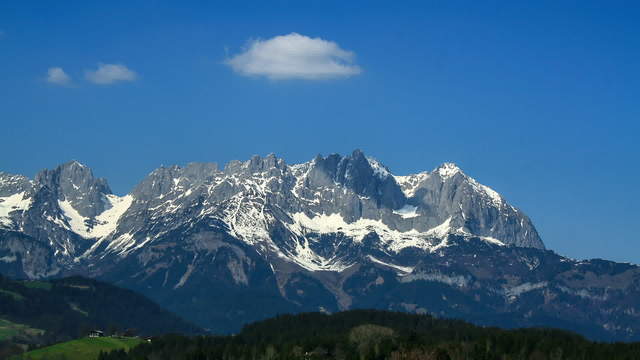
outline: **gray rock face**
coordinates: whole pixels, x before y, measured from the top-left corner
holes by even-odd
[[[93,218],[103,212],[109,206],[103,197],[107,194],[111,194],[111,191],[105,179],[98,179],[94,177],[92,171],[87,166],[83,165],[76,161],[72,161],[61,165],[53,170],[45,170],[41,172],[36,176],[35,183],[41,187],[47,187],[58,200],[67,202],[83,217]]]
[[[31,181],[27,177],[20,175],[15,175],[6,173],[0,171],[0,197],[7,197],[18,193],[25,192],[31,192],[33,185]]]
[[[447,163],[442,165],[430,174],[424,173],[401,178],[406,190],[411,195],[408,202],[436,215],[438,221],[451,217],[453,226],[463,233],[498,239],[511,239],[508,243],[524,247],[545,248],[535,228],[528,217],[519,210],[509,204],[495,191],[479,183],[465,174],[456,165]]]
[[[565,326],[570,319],[557,315],[558,308],[567,311],[556,299],[600,299],[575,309],[584,325],[610,328],[599,335],[630,339],[640,333],[638,326],[627,326],[640,312],[639,304],[631,298],[639,292],[635,284],[639,271],[634,267],[627,269],[625,276],[612,277],[605,268],[594,280],[603,288],[615,286],[621,290],[612,298],[590,288],[589,281],[573,281],[574,277],[594,278],[582,264],[548,252],[529,218],[502,198],[498,193],[474,180],[453,164],[446,163],[432,171],[398,177],[382,164],[358,150],[349,155],[318,156],[307,163],[291,165],[273,155],[232,162],[220,169],[214,162],[156,168],[126,196],[113,196],[105,180],[95,178],[89,168],[74,161],[50,171],[45,169],[33,181],[21,176],[0,173],[0,272],[32,278],[79,273],[107,280],[142,292],[166,307],[202,325],[222,331],[235,331],[242,323],[285,312],[347,309],[355,307],[373,307],[413,311],[429,311],[490,324],[490,318],[523,317],[530,309],[537,319],[557,319],[550,325]],[[606,314],[618,313],[622,322],[606,322]],[[542,325],[535,322],[505,322],[505,326]],[[442,300],[440,294],[452,297],[455,301]],[[600,320],[589,323],[590,315]],[[546,310],[533,311],[544,304]]]
[[[16,278],[44,278],[54,276],[60,273],[62,268],[58,262],[51,247],[47,244],[36,240],[20,232],[8,231],[0,229],[0,273],[6,276],[10,276]]]
[[[334,187],[335,184],[339,184],[356,194],[374,200],[377,207],[396,209],[405,205],[406,199],[399,186],[386,168],[379,164],[375,163],[375,169],[369,161],[360,150],[355,150],[351,156],[342,157],[336,153],[325,158],[319,156],[314,159],[307,177],[306,185],[313,190],[326,187]]]

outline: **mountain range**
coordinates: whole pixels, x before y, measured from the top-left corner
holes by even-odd
[[[245,323],[282,313],[309,311],[332,312],[355,308],[377,308],[461,318],[483,325],[562,327],[601,340],[640,340],[640,267],[601,260],[576,261],[548,251],[530,219],[495,191],[472,178],[455,165],[447,162],[433,170],[399,177],[378,161],[358,150],[349,155],[319,156],[306,163],[291,165],[273,155],[230,162],[220,169],[216,163],[196,163],[155,169],[126,196],[113,195],[105,179],[96,178],[89,167],[74,160],[38,174],[34,179],[0,172],[0,272],[11,277],[34,279],[81,274],[137,290],[177,314],[215,332],[235,332]]]

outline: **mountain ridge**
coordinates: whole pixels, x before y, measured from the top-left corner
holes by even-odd
[[[141,292],[168,309],[204,327],[223,332],[235,332],[242,324],[286,312],[319,311],[332,312],[364,307],[433,314],[467,319],[482,324],[505,326],[555,326],[570,329],[600,339],[636,339],[640,333],[640,271],[637,266],[601,265],[597,260],[575,261],[546,250],[531,220],[492,189],[471,178],[455,165],[447,162],[433,170],[399,177],[378,161],[357,150],[348,155],[317,156],[309,162],[291,165],[273,155],[229,162],[222,168],[211,162],[157,168],[149,174],[126,196],[113,196],[105,181],[97,180],[87,168],[76,162],[65,163],[55,174],[68,174],[64,179],[43,184],[18,176],[0,175],[0,271],[14,277],[35,278],[82,274]],[[102,204],[92,204],[99,193]],[[57,179],[53,175],[37,179]]]
[[[127,226],[126,215],[145,216],[140,212],[166,206],[167,201],[160,202],[165,196],[188,197],[195,192],[202,196],[202,186],[221,187],[205,206],[211,208],[213,203],[234,202],[234,195],[244,195],[239,187],[250,187],[245,197],[252,198],[254,192],[261,192],[258,200],[263,202],[275,200],[275,206],[286,209],[285,220],[300,218],[310,225],[317,216],[320,223],[325,215],[330,217],[337,213],[347,223],[353,223],[360,219],[381,220],[381,226],[404,234],[414,229],[424,234],[436,234],[442,236],[446,232],[458,232],[469,235],[478,235],[495,242],[499,236],[491,236],[496,226],[506,228],[505,243],[545,248],[529,219],[525,217],[520,220],[522,227],[526,220],[528,227],[524,236],[533,235],[519,241],[510,240],[514,231],[514,226],[502,223],[484,224],[484,220],[491,217],[483,213],[468,222],[459,200],[459,209],[444,209],[454,218],[436,213],[443,204],[435,203],[440,199],[428,199],[432,203],[422,202],[419,196],[435,189],[438,184],[428,184],[432,174],[442,182],[457,182],[456,186],[467,186],[461,190],[489,199],[499,210],[504,203],[506,210],[517,213],[517,209],[509,205],[494,191],[464,174],[458,167],[447,162],[431,172],[405,176],[395,176],[383,165],[373,158],[368,158],[358,149],[345,157],[335,154],[324,157],[319,155],[307,163],[288,165],[273,154],[264,157],[254,156],[246,162],[231,161],[220,171],[216,163],[190,163],[183,167],[177,166],[161,167],[153,171],[128,194],[123,196],[113,195],[105,179],[95,178],[89,168],[75,160],[63,164],[52,170],[43,170],[33,180],[1,173],[0,191],[7,194],[12,186],[18,189],[11,196],[1,198],[0,206],[22,189],[30,189],[33,194],[30,201],[24,199],[29,190],[23,190],[20,203],[13,212],[6,209],[0,215],[5,226],[13,222],[17,227],[9,230],[18,230],[33,235],[36,231],[23,230],[33,220],[29,214],[23,219],[17,218],[15,212],[28,212],[39,196],[48,197],[57,201],[57,205],[44,202],[45,209],[38,210],[35,215],[46,215],[42,222],[59,229],[47,231],[47,238],[56,233],[58,251],[70,256],[70,261],[92,254],[109,235],[116,233],[106,246],[107,250],[127,246],[132,239],[132,226]],[[276,192],[294,195],[284,199],[266,199],[266,192]],[[63,230],[71,231],[71,237],[99,240],[93,244],[70,238]],[[249,234],[241,227],[236,234],[251,240],[257,234]],[[326,194],[327,188],[331,191],[342,190],[347,197]],[[277,178],[281,184],[267,184],[266,180]],[[193,199],[184,206],[197,206],[198,199]],[[17,186],[6,180],[17,179],[21,184]],[[434,216],[421,214],[419,210],[430,211]],[[169,207],[164,209],[166,214],[176,210]],[[471,224],[475,229],[465,229],[465,224]],[[120,220],[125,224],[118,229]],[[413,181],[413,188],[406,187]],[[255,232],[263,229],[248,229]],[[262,178],[254,174],[265,174]],[[480,223],[477,227],[472,221]]]

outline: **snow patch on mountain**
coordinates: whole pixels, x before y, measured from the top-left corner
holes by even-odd
[[[376,159],[371,157],[367,157],[367,160],[375,175],[382,179],[384,179],[389,176],[391,175],[390,171],[381,163],[377,160]]]
[[[134,238],[133,234],[129,233],[124,233],[116,238],[112,241],[111,241],[107,247],[107,250],[117,250],[121,252],[125,252],[128,249],[135,245]]]
[[[606,290],[602,295],[592,293],[587,289],[579,289],[577,290],[569,288],[565,286],[560,285],[556,287],[563,292],[573,295],[578,296],[582,298],[587,299],[594,301],[606,301],[610,298]]]
[[[81,215],[79,213],[68,200],[58,201],[58,205],[63,212],[70,230],[84,238],[102,238],[110,234],[116,230],[118,221],[121,217],[131,205],[134,198],[130,195],[120,197],[110,194],[105,196],[108,208],[99,215],[92,219]]]
[[[66,223],[68,224],[67,228],[79,235],[86,238],[90,237],[86,227],[88,227],[87,222],[89,219],[80,215],[78,211],[73,207],[70,201],[66,200],[62,201],[58,199],[58,204],[64,215],[66,219]]]
[[[264,241],[270,241],[270,236],[268,230],[269,226],[274,220],[272,216],[264,211],[264,203],[258,203],[256,199],[249,199],[240,194],[233,197],[224,211],[224,221],[229,227],[231,234],[241,239],[251,245]]]
[[[337,258],[326,258],[314,252],[309,245],[309,241],[305,236],[295,243],[295,249],[287,254],[279,253],[278,255],[285,260],[293,262],[310,271],[334,271],[341,272],[353,265],[353,263],[346,263]]]
[[[414,268],[412,267],[402,266],[384,262],[372,256],[368,256],[369,259],[375,263],[398,270],[402,275],[404,275],[412,272]]]
[[[133,202],[134,198],[130,195],[119,197],[115,195],[106,195],[106,198],[110,205],[110,207],[95,218],[97,223],[91,230],[92,237],[101,238],[110,234],[115,231],[119,220],[129,208]]]
[[[26,192],[21,192],[12,195],[4,197],[0,197],[0,226],[4,226],[9,227],[13,226],[13,222],[10,216],[10,214],[16,211],[24,211],[28,210],[32,203],[32,199],[28,196]]]
[[[0,258],[0,262],[11,263],[16,261],[17,259],[18,258],[14,255],[8,256],[9,255],[1,257]]]
[[[464,288],[468,286],[471,280],[467,277],[462,275],[452,275],[444,274],[439,271],[423,271],[425,272],[412,273],[400,278],[400,281],[405,283],[407,282],[420,281],[418,280],[427,281],[438,282],[446,284],[451,286],[455,286],[460,288]]]
[[[366,219],[363,218],[351,223],[347,223],[339,213],[317,215],[311,218],[304,213],[300,212],[291,215],[294,223],[290,228],[294,233],[303,235],[307,232],[313,232],[321,234],[341,233],[352,238],[356,242],[361,242],[365,236],[371,233],[376,233],[385,241],[391,243],[396,242],[404,237],[415,237],[420,235],[419,231],[414,230],[403,232],[391,229],[380,220]]]
[[[422,172],[420,173],[403,176],[394,176],[395,181],[400,187],[403,192],[408,199],[414,196],[419,187],[430,175],[428,172]]]
[[[452,163],[444,163],[435,170],[436,173],[444,180],[446,180],[454,176],[459,173],[462,173],[462,171],[456,164]]]
[[[491,237],[481,236],[480,239],[493,244],[501,246],[505,246],[506,244],[498,239]]]
[[[505,296],[506,296],[512,300],[518,297],[524,293],[543,288],[549,284],[547,282],[543,282],[533,283],[526,282],[509,288],[505,288],[504,291]]]
[[[418,208],[416,206],[408,205],[408,204],[397,210],[393,210],[393,213],[399,215],[403,218],[405,219],[412,218],[420,216],[417,211]]]
[[[447,245],[447,238],[449,234],[459,233],[451,228],[451,217],[439,225],[423,233],[413,229],[404,232],[391,229],[382,221],[364,218],[348,224],[340,214],[323,214],[310,217],[303,213],[296,213],[291,215],[295,223],[287,227],[294,233],[304,237],[309,232],[321,234],[331,234],[340,233],[351,238],[357,243],[361,243],[365,236],[374,233],[380,238],[382,247],[387,250],[397,253],[406,248],[412,247],[433,252]]]
[[[427,231],[427,234],[438,237],[444,237],[451,232],[451,223],[452,217],[448,217],[444,222],[437,226]]]

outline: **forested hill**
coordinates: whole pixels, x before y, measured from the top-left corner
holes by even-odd
[[[139,335],[158,335],[171,332],[187,334],[203,333],[202,329],[185,321],[141,295],[134,292],[101,282],[79,277],[74,277],[45,281],[19,281],[0,276],[0,340],[26,344],[45,344],[73,339],[85,335],[89,329],[101,329],[105,331],[132,329]]]
[[[439,319],[426,315],[367,310],[356,310],[329,315],[318,313],[308,313],[296,315],[286,315],[245,326],[241,332],[234,336],[205,337],[163,336],[137,346],[128,353],[118,351],[101,355],[99,360],[144,359],[190,360],[203,359],[247,360],[264,359],[352,359],[356,360],[381,359],[407,360],[414,359],[436,360],[457,359],[537,359],[640,359],[640,343],[595,343],[570,332],[548,329],[529,329],[507,330],[474,326],[463,321]]]

